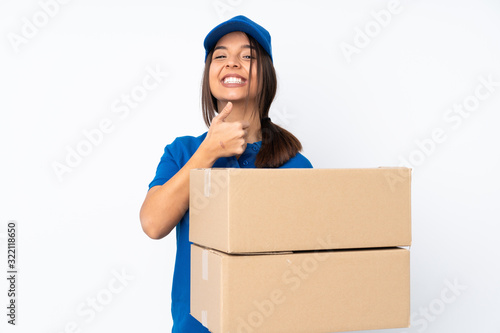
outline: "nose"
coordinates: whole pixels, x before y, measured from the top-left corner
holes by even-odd
[[[226,64],[226,67],[237,68],[240,66],[240,63],[237,56],[235,55],[231,56],[228,56]]]

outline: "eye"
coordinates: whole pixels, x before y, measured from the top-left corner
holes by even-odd
[[[215,58],[213,59],[220,59],[226,57],[223,55],[218,55],[213,57]]]

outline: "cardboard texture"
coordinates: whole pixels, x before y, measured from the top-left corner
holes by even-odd
[[[193,245],[191,251],[191,314],[213,333],[256,333],[261,332],[312,333],[409,327],[410,317],[410,294],[409,251],[401,248],[326,251],[245,255],[233,255]]]
[[[404,168],[331,169],[214,169],[191,169],[190,178],[190,241],[194,243],[229,253],[255,253],[262,252],[403,246],[411,246],[410,182],[412,169]]]

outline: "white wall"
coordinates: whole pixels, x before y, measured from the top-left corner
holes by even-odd
[[[410,332],[499,333],[500,287],[498,280],[499,185],[500,57],[500,2],[492,0],[462,1],[320,1],[209,0],[183,1],[136,0],[106,1],[3,1],[0,5],[0,85],[1,89],[0,154],[0,234],[2,265],[4,271],[7,220],[18,220],[18,327],[7,326],[4,304],[0,322],[1,332],[62,332],[74,325],[83,332],[170,332],[170,293],[176,241],[173,234],[159,241],[149,240],[140,227],[138,212],[165,145],[179,135],[199,135],[205,131],[200,112],[200,85],[204,53],[202,42],[207,32],[219,22],[241,13],[266,27],[272,33],[275,64],[279,78],[279,92],[271,113],[272,119],[288,128],[302,140],[305,154],[317,168],[338,168],[406,165],[413,167],[412,328],[382,332]],[[93,150],[59,179],[53,169],[54,162],[64,163],[69,149],[85,144],[84,132],[97,128],[102,121],[112,128]],[[120,97],[138,88],[151,70],[169,73],[135,108],[124,108]],[[92,310],[89,302],[98,295],[104,297],[109,284],[120,271],[132,277],[99,311]],[[393,12],[384,27],[377,23],[375,16],[389,9]],[[0,303],[6,304],[7,279],[0,279]],[[466,103],[462,117],[453,111],[454,105]],[[40,4],[51,4],[52,16],[44,15]],[[364,40],[358,31],[367,29],[372,36]],[[30,30],[27,22],[34,22],[41,27]],[[341,48],[355,52],[348,56]],[[485,79],[493,82],[486,88]]]

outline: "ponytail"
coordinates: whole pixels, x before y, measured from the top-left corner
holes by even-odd
[[[265,118],[261,120],[262,144],[259,152],[257,155],[255,165],[258,168],[275,168],[279,167],[285,163],[291,158],[295,156],[302,148],[300,141],[292,134],[283,128],[271,122],[270,118]]]

